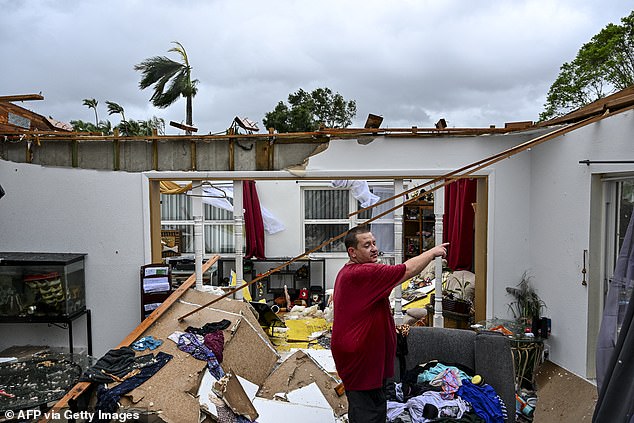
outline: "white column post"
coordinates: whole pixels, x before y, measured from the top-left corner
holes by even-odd
[[[444,327],[444,320],[442,312],[442,257],[435,257],[435,298],[433,324],[434,327]],[[443,226],[444,204],[444,188],[438,188],[434,193],[434,202],[435,224],[434,228],[435,234],[435,245],[440,245],[443,241]]]
[[[243,230],[244,225],[243,192],[243,184],[242,180],[233,180],[233,189],[234,195],[233,199],[234,211],[234,237],[235,255],[236,277],[236,286],[241,286],[243,283],[243,247],[244,243]],[[234,294],[234,298],[238,299],[242,299],[242,289]]]
[[[194,222],[194,244],[195,266],[196,281],[195,285],[197,290],[202,290],[203,284],[202,265],[204,244],[203,223],[203,213],[202,190],[201,184],[192,189],[192,207]]]
[[[403,231],[403,207],[399,207],[394,212],[394,242],[395,264],[399,264],[402,263]],[[394,304],[394,316],[395,324],[399,325],[402,324],[403,319],[402,302],[402,292],[401,283],[394,288],[395,301]],[[395,195],[402,193],[404,191],[403,184],[403,179],[394,179],[394,191]],[[403,202],[403,197],[399,199]]]

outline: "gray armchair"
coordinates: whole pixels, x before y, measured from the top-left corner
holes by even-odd
[[[481,375],[486,383],[492,386],[505,403],[508,414],[507,423],[515,423],[515,407],[514,364],[509,339],[503,335],[495,332],[487,332],[479,333],[469,330],[414,326],[410,330],[407,338],[408,352],[405,362],[405,369],[409,370],[420,364],[435,360],[447,363],[460,364],[474,370],[475,374]],[[395,363],[395,378],[399,380],[399,361],[398,356]]]

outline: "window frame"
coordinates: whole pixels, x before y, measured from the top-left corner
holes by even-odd
[[[301,229],[300,238],[300,244],[303,251],[308,251],[306,245],[306,225],[311,224],[347,224],[349,229],[365,222],[369,219],[368,218],[360,219],[358,214],[353,215],[345,218],[333,219],[306,219],[305,216],[306,209],[305,198],[305,191],[322,191],[327,190],[348,191],[348,215],[362,208],[358,201],[352,194],[350,188],[333,187],[329,181],[321,181],[316,183],[306,183],[300,184],[300,223]],[[339,251],[337,252],[314,252],[310,254],[320,258],[347,258],[347,251]],[[395,220],[392,213],[392,217],[383,216],[370,224],[390,225],[393,232]],[[374,186],[390,186],[394,192],[394,183],[391,181],[368,181],[368,185],[371,191]],[[395,251],[383,252],[384,257],[395,257]]]

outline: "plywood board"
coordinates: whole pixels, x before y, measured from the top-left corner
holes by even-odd
[[[277,363],[279,356],[273,348],[267,338],[263,338],[255,332],[245,319],[238,324],[232,337],[225,344],[223,368],[230,369],[238,375],[257,385],[262,385]]]
[[[339,382],[334,378],[323,370],[312,358],[300,350],[289,357],[276,368],[269,376],[262,385],[258,393],[259,397],[267,399],[273,399],[276,393],[283,392],[287,393],[296,390],[315,382],[330,405],[336,416],[341,416],[347,412],[347,400],[345,396],[338,396],[334,389]]]
[[[128,398],[122,398],[122,406],[157,412],[164,421],[178,423],[198,423],[200,410],[199,401],[191,392],[196,392],[203,372],[206,368],[206,362],[193,358],[190,354],[180,351],[175,343],[166,338],[175,331],[184,331],[188,326],[201,327],[208,323],[228,319],[232,325],[224,331],[225,345],[223,369],[233,368],[235,373],[247,378],[264,379],[259,372],[270,372],[278,357],[259,326],[255,317],[249,309],[248,304],[233,300],[224,299],[207,308],[203,309],[179,323],[178,318],[212,299],[214,295],[194,290],[189,290],[140,336],[152,336],[165,342],[153,352],[163,351],[174,356],[160,371],[142,385],[129,393]],[[258,369],[252,374],[251,369]],[[132,397],[137,403],[132,403]]]
[[[224,401],[235,414],[245,416],[251,421],[256,421],[258,414],[250,399],[241,384],[237,376],[233,373],[229,371],[223,379],[215,383],[216,390],[220,392]]]

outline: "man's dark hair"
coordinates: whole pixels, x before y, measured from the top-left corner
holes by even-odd
[[[368,225],[360,225],[352,228],[348,231],[344,239],[344,243],[346,248],[346,250],[351,247],[356,248],[358,243],[357,235],[366,233],[371,232]]]

